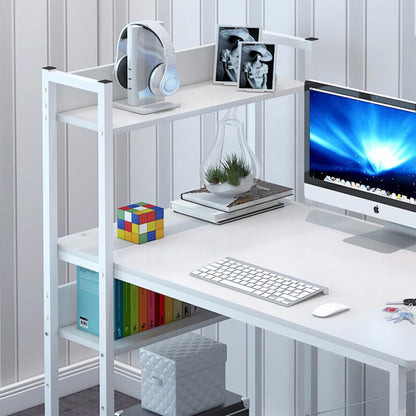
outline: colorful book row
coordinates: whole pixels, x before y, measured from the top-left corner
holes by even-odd
[[[117,339],[131,335],[195,314],[198,308],[192,305],[114,278],[114,338]],[[98,336],[99,332],[99,316],[98,273],[82,267],[77,266],[77,328]]]

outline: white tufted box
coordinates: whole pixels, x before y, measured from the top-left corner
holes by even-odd
[[[159,342],[140,349],[140,364],[142,372],[142,407],[164,416],[190,416],[222,404],[225,398],[225,362],[227,357],[226,345],[208,338],[202,337],[194,333],[189,333]]]

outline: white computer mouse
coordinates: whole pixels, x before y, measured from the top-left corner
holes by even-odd
[[[314,316],[322,318],[329,317],[339,313],[342,312],[346,311],[350,309],[350,307],[344,304],[340,303],[326,303],[321,305],[314,309],[313,314]]]

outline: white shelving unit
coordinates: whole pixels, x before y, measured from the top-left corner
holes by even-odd
[[[111,108],[113,100],[125,98],[125,92],[111,82],[113,64],[72,73],[61,72],[52,67],[45,67],[42,72],[43,125],[44,253],[44,320],[45,412],[47,416],[59,415],[58,361],[58,340],[59,336],[99,351],[100,377],[100,415],[114,415],[114,355],[136,349],[146,344],[225,320],[223,316],[204,310],[197,315],[129,337],[113,341],[113,276],[137,285],[163,293],[163,288],[159,283],[141,279],[140,270],[130,273],[123,272],[122,263],[114,264],[116,253],[133,244],[116,238],[114,222],[113,201],[114,168],[113,163],[113,135],[165,122],[169,122],[230,107],[254,103],[303,91],[303,82],[278,77],[276,91],[272,93],[243,92],[229,86],[215,85],[211,82],[214,54],[214,45],[177,52],[177,63],[182,85],[174,100],[181,102],[181,107],[169,111],[147,115],[141,115]],[[99,209],[98,228],[58,238],[57,179],[57,122],[65,123],[96,131],[98,136],[98,203]],[[76,282],[58,286],[58,264],[59,260],[86,267],[99,273],[99,338],[76,329]],[[313,39],[305,39],[263,32],[265,40],[297,48],[303,52],[303,72],[301,79],[305,78],[311,63]],[[184,225],[167,215],[165,223],[165,235],[176,233]],[[171,288],[170,296],[180,295]]]

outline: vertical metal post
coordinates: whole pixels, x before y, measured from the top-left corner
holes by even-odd
[[[295,403],[296,408],[295,415],[298,416],[317,416],[318,412],[318,395],[317,354],[317,348],[296,341],[295,345],[296,351],[295,360],[296,369],[295,378],[296,385],[295,390],[296,394]]]
[[[59,361],[58,338],[58,269],[57,246],[58,229],[57,194],[57,133],[56,110],[56,84],[49,81],[49,71],[53,71],[55,67],[45,67],[42,71],[42,112],[43,158],[43,202],[44,280],[44,350],[45,384],[45,416],[55,416],[59,414],[59,394],[58,377]]]
[[[113,290],[113,208],[114,192],[113,188],[114,176],[112,118],[112,82],[107,80],[97,81],[102,85],[98,92],[98,173],[99,250],[99,335],[100,389],[100,415],[110,416],[114,414],[114,351],[113,347],[114,335]]]
[[[389,416],[406,416],[406,383],[407,379],[406,374],[406,368],[399,365],[392,365],[389,371],[389,392],[390,396],[389,409]]]
[[[264,416],[264,402],[263,398],[264,394],[264,332],[261,328],[255,327],[251,325],[247,325],[247,395],[250,400],[250,408],[249,410],[250,416]]]

